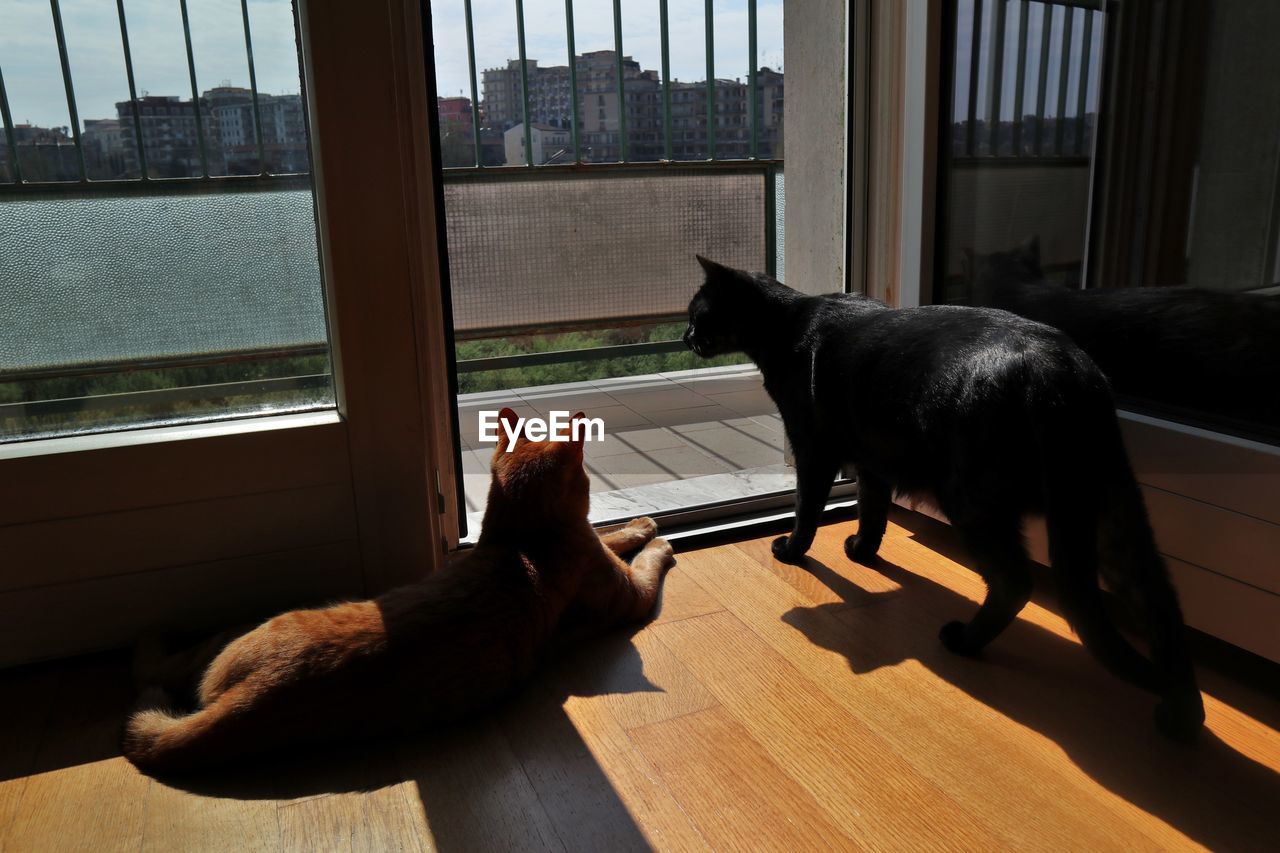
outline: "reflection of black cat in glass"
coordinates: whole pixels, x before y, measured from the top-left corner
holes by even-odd
[[[972,304],[1002,309],[1060,328],[1089,354],[1110,380],[1116,393],[1174,407],[1280,429],[1280,298],[1185,287],[1071,290],[1048,283],[1041,269],[1037,237],[1011,250],[984,255],[967,254]]]
[[[1031,596],[1032,575],[1020,528],[1026,514],[1044,513],[1049,531],[1051,560],[1066,616],[1090,652],[1116,674],[1162,694],[1156,717],[1161,730],[1175,738],[1191,738],[1203,722],[1203,707],[1186,650],[1180,607],[1155,544],[1142,498],[1125,453],[1106,380],[1086,355],[1057,330],[999,311],[945,305],[895,311],[867,298],[844,295],[805,296],[764,275],[744,273],[700,258],[707,280],[692,301],[685,342],[703,358],[742,350],[759,366],[795,451],[798,485],[794,531],[772,543],[777,559],[798,563],[813,542],[817,521],[839,467],[854,464],[859,484],[860,534],[846,540],[846,553],[855,561],[872,563],[884,534],[893,492],[930,501],[949,516],[988,584],[988,595],[971,622],[944,625],[940,638],[951,652],[975,655],[1009,625]],[[1107,616],[1097,581],[1100,570],[1111,588],[1146,612],[1153,660],[1146,660],[1121,636]]]

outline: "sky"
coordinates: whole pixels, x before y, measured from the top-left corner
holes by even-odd
[[[0,66],[14,121],[42,126],[68,126],[67,103],[48,0],[0,0]],[[129,97],[115,0],[60,0],[76,101],[81,119],[116,117],[115,103]],[[138,94],[192,96],[178,0],[124,0]],[[197,81],[200,92],[229,80],[233,85],[248,86],[248,72],[240,0],[188,0]],[[300,87],[290,0],[248,0],[258,91],[274,94],[297,93]]]

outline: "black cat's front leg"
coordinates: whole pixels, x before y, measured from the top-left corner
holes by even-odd
[[[867,565],[873,564],[887,527],[888,513],[891,500],[891,489],[886,482],[860,469],[857,473],[859,526],[857,534],[847,537],[845,541],[845,554],[855,562]]]
[[[818,522],[833,484],[838,466],[835,461],[823,458],[797,457],[797,489],[795,519],[792,532],[789,536],[779,537],[772,542],[772,554],[781,562],[798,564],[813,542]]]

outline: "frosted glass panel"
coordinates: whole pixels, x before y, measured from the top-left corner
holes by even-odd
[[[310,190],[182,196],[0,199],[0,303],[6,306],[7,319],[0,325],[0,362],[6,371],[324,344],[326,336],[312,200]]]
[[[462,331],[538,324],[547,326],[683,313],[702,276],[695,252],[739,268],[765,270],[765,181],[759,172],[723,174],[565,177],[446,184],[445,198],[455,329]]]
[[[64,195],[0,194],[0,376],[0,442],[83,432],[308,410],[334,405],[312,194],[308,188],[178,194],[170,188],[153,195],[136,193]]]

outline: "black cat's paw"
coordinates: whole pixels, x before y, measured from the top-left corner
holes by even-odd
[[[963,622],[953,621],[944,625],[939,632],[939,637],[944,647],[955,654],[968,657],[976,657],[981,651],[980,647],[975,647],[968,638],[967,626]]]
[[[804,551],[797,551],[792,545],[792,537],[788,536],[781,536],[773,540],[771,547],[773,556],[779,561],[790,564],[799,564],[803,562],[804,555]]]
[[[1198,691],[1174,694],[1163,698],[1156,707],[1154,715],[1157,728],[1163,735],[1176,742],[1187,743],[1193,742],[1203,726],[1205,717],[1202,700]]]
[[[849,559],[857,563],[868,566],[874,566],[877,560],[878,543],[874,545],[857,535],[851,535],[844,541],[844,550]]]

